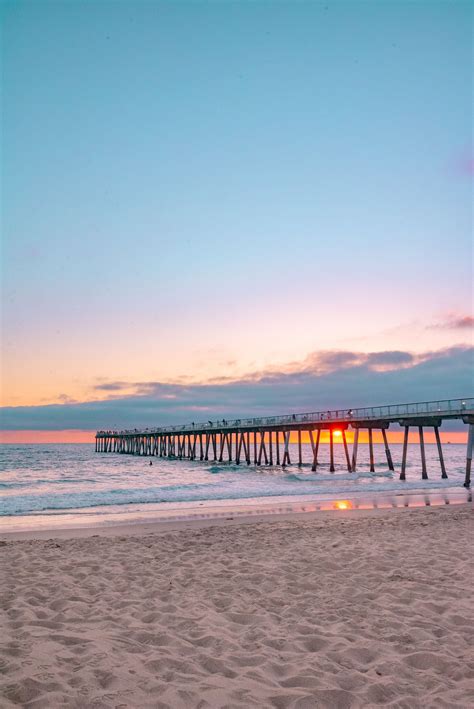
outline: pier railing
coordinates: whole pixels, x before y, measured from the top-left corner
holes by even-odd
[[[347,409],[340,409],[273,416],[211,421],[142,429],[131,429],[119,431],[98,431],[99,435],[105,433],[135,434],[141,432],[149,434],[164,433],[176,433],[193,430],[230,430],[260,427],[331,422],[332,423],[355,422],[375,420],[395,421],[404,417],[411,417],[438,416],[442,418],[457,418],[474,413],[474,397],[469,398],[440,400],[425,402],[419,402]]]

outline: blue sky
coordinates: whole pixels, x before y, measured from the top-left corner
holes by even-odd
[[[228,2],[75,2],[49,3],[40,1],[2,3],[3,113],[3,356],[5,405],[42,407],[69,399],[94,401],[103,382],[176,382],[185,377],[198,384],[217,377],[244,378],[250,373],[280,369],[317,351],[375,352],[401,350],[419,354],[472,343],[472,328],[450,326],[472,312],[472,8],[469,2]]]

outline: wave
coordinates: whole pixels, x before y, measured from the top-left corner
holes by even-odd
[[[197,502],[275,497],[290,497],[315,494],[322,499],[344,495],[389,492],[396,495],[403,495],[407,492],[454,488],[459,487],[451,480],[406,482],[401,485],[397,480],[386,483],[368,483],[358,489],[351,485],[344,484],[345,480],[340,479],[342,484],[319,490],[313,486],[290,489],[285,485],[267,487],[267,489],[251,489],[243,490],[232,485],[225,489],[217,485],[209,484],[174,485],[161,488],[152,488],[143,490],[129,489],[68,495],[42,496],[26,496],[8,499],[0,512],[0,516],[13,516],[88,508],[132,505],[136,504]]]
[[[65,478],[53,479],[37,479],[26,481],[16,481],[8,483],[0,482],[0,489],[6,489],[25,488],[40,485],[62,485],[72,483],[95,483],[100,482],[95,478],[85,478],[63,477]]]
[[[311,469],[311,463],[307,457],[301,467],[295,464],[284,468],[280,466],[258,466],[232,462],[154,459],[150,468],[148,458],[133,456],[98,456],[87,446],[59,446],[16,447],[14,451],[3,446],[0,454],[10,451],[0,477],[0,516],[57,513],[72,513],[79,508],[84,515],[91,508],[119,506],[124,511],[128,505],[145,505],[149,503],[196,504],[211,501],[231,501],[275,497],[311,496],[312,500],[331,499],[339,495],[357,496],[376,493],[400,495],[417,491],[456,488],[464,482],[465,466],[465,446],[448,446],[445,457],[449,479],[442,482],[436,446],[426,449],[430,481],[422,481],[418,447],[410,454],[406,483],[398,480],[399,461],[395,460],[397,471],[392,474],[381,461],[372,474],[369,470],[369,461],[362,457],[357,473],[348,473],[342,449],[336,457],[337,472],[329,473],[329,460],[325,459],[314,474]],[[380,452],[379,461],[383,460],[383,447]]]
[[[315,474],[301,474],[291,473],[285,476],[285,480],[297,482],[299,481],[304,482],[310,481],[319,482],[330,482],[346,480],[349,481],[356,481],[360,479],[391,478],[390,479],[394,478],[394,473],[390,471],[385,472],[378,472],[372,473],[368,472],[345,473],[339,474],[333,473],[329,475]]]

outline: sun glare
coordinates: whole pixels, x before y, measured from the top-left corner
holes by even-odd
[[[337,437],[341,437],[342,435],[342,431],[338,430],[334,430],[334,436]]]
[[[344,500],[339,500],[341,501],[337,501],[333,504],[336,509],[343,510],[352,509],[352,504],[350,501]]]

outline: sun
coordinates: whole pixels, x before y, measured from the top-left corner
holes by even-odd
[[[341,437],[342,435],[342,431],[340,430],[334,430],[334,432],[333,432],[335,437]]]
[[[339,510],[343,510],[352,509],[352,505],[353,506],[351,502],[347,500],[339,500],[334,503],[334,507]]]

